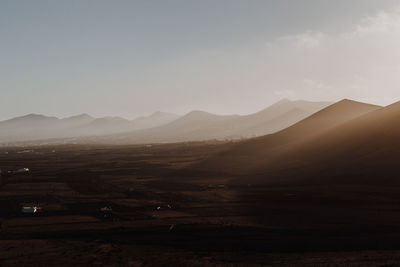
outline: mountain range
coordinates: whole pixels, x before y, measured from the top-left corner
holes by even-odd
[[[111,117],[95,118],[87,114],[83,114],[62,119],[36,114],[31,114],[0,122],[0,142],[15,142],[41,140],[55,138],[65,138],[89,136],[105,135],[154,127],[171,122],[179,117],[178,115],[162,112],[157,112],[149,116],[138,118],[134,120],[129,120],[118,117]]]
[[[91,142],[128,144],[139,143],[165,143],[172,142],[237,139],[259,136],[272,133],[285,128],[305,118],[330,104],[332,104],[328,102],[291,101],[284,99],[257,113],[246,115],[217,115],[202,111],[193,111],[183,116],[162,112],[157,112],[147,117],[141,117],[131,121],[120,117],[113,117],[95,118],[85,114],[62,119],[42,115],[32,114],[0,122],[0,142],[13,142],[68,138],[74,138],[82,142]]]
[[[248,138],[270,134],[283,129],[305,118],[331,104],[330,102],[291,101],[284,99],[256,113],[248,115],[217,115],[202,111],[193,111],[167,124],[157,127],[140,131],[125,133],[108,137],[104,140],[111,140],[116,143],[168,143],[175,142],[236,139]]]
[[[191,171],[228,174],[241,179],[245,176],[247,182],[280,183],[291,180],[300,183],[354,183],[362,178],[365,183],[398,183],[398,166],[400,151],[400,101],[385,107],[345,99],[335,103],[282,100],[259,112],[245,116],[235,115],[217,115],[201,111],[193,111],[183,116],[160,112],[131,121],[116,117],[94,118],[86,114],[62,119],[32,114],[0,122],[0,142],[8,142],[74,137],[74,141],[85,143],[125,144],[160,143],[225,139],[245,139],[226,146],[218,153],[212,155],[203,161],[190,166]]]

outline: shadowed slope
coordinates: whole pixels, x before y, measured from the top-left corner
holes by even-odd
[[[335,128],[314,139],[304,143],[300,146],[279,158],[281,170],[288,170],[287,166],[291,163],[296,162],[294,171],[304,180],[313,180],[313,183],[323,182],[344,183],[349,183],[396,184],[400,183],[399,175],[400,149],[400,102],[391,105],[367,114]],[[270,168],[266,166],[263,168],[265,172]],[[287,171],[287,177],[290,172]]]
[[[280,156],[290,151],[294,151],[303,144],[309,142],[326,132],[344,123],[352,120],[368,113],[379,109],[381,107],[348,100],[342,100],[320,111],[290,127],[277,133],[253,139],[240,143],[233,147],[207,160],[200,165],[201,168],[211,171],[223,171],[233,174],[243,174],[258,173],[280,164],[277,160]]]

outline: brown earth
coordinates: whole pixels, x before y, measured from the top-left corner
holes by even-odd
[[[250,177],[235,177],[216,172],[211,175],[189,169],[206,159],[236,146],[235,143],[184,143],[178,144],[143,146],[69,146],[18,148],[1,148],[0,159],[3,169],[31,168],[31,174],[12,177],[0,190],[1,224],[0,239],[0,263],[4,266],[97,266],[101,265],[112,266],[257,266],[261,265],[284,266],[323,266],[328,265],[387,266],[400,263],[400,211],[400,196],[398,188],[389,185],[373,186],[367,184],[337,185],[284,184],[266,185],[249,183]],[[43,209],[39,215],[20,214],[22,205],[40,205]],[[112,216],[105,218],[99,209],[109,205],[113,210]]]

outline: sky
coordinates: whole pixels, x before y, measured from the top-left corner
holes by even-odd
[[[317,101],[335,101],[347,98],[377,104],[386,105],[400,100],[400,0],[185,0],[112,0],[35,0],[0,0],[0,120],[32,113],[63,117],[84,113],[96,116],[122,116],[130,119],[160,111],[184,114],[192,110],[203,110],[219,114],[249,114],[262,109],[283,98]]]

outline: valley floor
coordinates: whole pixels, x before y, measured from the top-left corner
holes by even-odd
[[[95,265],[118,266],[242,266],[256,265],[289,266],[392,266],[400,263],[400,187],[376,187],[364,185],[337,185],[333,186],[248,184],[247,177],[234,178],[221,174],[211,174],[191,172],[190,165],[224,149],[223,145],[208,143],[179,144],[144,146],[67,146],[20,148],[1,148],[0,153],[1,168],[7,169],[30,168],[31,174],[12,177],[0,189],[0,263],[4,266],[86,266]],[[42,211],[36,215],[20,213],[22,206],[42,206]],[[112,215],[100,211],[102,207],[112,207]],[[181,168],[190,168],[182,173]]]

